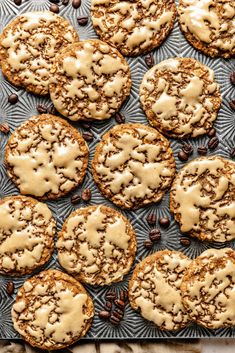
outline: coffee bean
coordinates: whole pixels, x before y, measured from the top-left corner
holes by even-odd
[[[201,155],[206,155],[208,150],[206,146],[199,146],[197,149],[198,154]]]
[[[81,0],[73,0],[72,2],[72,6],[76,9],[78,9],[81,5]]]
[[[215,136],[216,134],[216,130],[213,128],[211,128],[208,132],[207,134],[209,138],[210,136],[210,138]]]
[[[151,226],[155,225],[156,223],[156,215],[154,213],[150,213],[147,217],[147,223]]]
[[[69,4],[69,0],[62,0],[62,5],[67,6]]]
[[[110,323],[113,323],[111,324],[116,325],[120,324],[120,319],[113,315],[111,315],[110,320],[109,319]]]
[[[189,156],[187,155],[189,154],[185,153],[182,149],[180,152],[179,150],[178,157],[181,161],[187,161]]]
[[[180,243],[185,246],[189,246],[191,243],[189,239],[185,237],[183,237],[180,239]]]
[[[81,197],[83,201],[88,202],[91,200],[91,190],[88,188],[87,188],[83,190]]]
[[[116,121],[118,124],[122,124],[125,123],[125,117],[119,112],[117,113],[116,113],[114,117]]]
[[[214,149],[218,146],[219,142],[219,139],[217,137],[213,137],[213,138],[209,140],[208,144],[208,148],[210,149]]]
[[[91,128],[91,124],[86,122],[82,122],[81,125],[82,128],[88,130],[92,129]]]
[[[161,235],[160,230],[156,228],[157,229],[152,229],[149,233],[149,237],[151,241],[152,242],[157,241],[161,239]]]
[[[235,158],[235,147],[231,149],[230,154],[231,158]]]
[[[168,227],[170,225],[170,221],[169,218],[165,217],[163,217],[159,219],[159,222],[160,226],[164,227]]]
[[[232,99],[229,103],[229,104],[231,108],[231,109],[235,110],[235,98],[233,101]]]
[[[5,133],[3,134],[8,134],[10,132],[10,128],[8,124],[9,123],[0,123],[0,132]]]
[[[41,104],[37,105],[37,111],[41,114],[46,114],[47,112],[47,107],[44,105]]]
[[[107,311],[111,311],[112,309],[112,302],[108,301],[107,301],[104,307],[105,310]]]
[[[111,300],[112,301],[116,299],[116,293],[113,291],[108,291],[105,296],[105,297],[107,300]]]
[[[49,6],[51,7],[49,8],[51,12],[58,14],[60,10],[58,5],[57,4],[53,4]]]
[[[112,315],[120,320],[123,318],[124,314],[124,312],[122,312],[120,313],[119,311],[115,310],[112,312]]]
[[[230,76],[230,80],[233,85],[235,85],[235,71],[231,73]]]
[[[8,102],[13,105],[17,103],[18,101],[18,95],[16,94],[12,94],[8,96]]]
[[[94,137],[92,133],[93,132],[87,132],[89,131],[85,132],[82,134],[82,135],[85,140],[89,142],[93,141]]]
[[[150,53],[146,55],[144,60],[145,60],[146,65],[148,68],[152,68],[153,67],[155,63],[154,62],[154,58],[152,53]]]
[[[120,308],[121,308],[121,309],[125,307],[125,302],[124,301],[120,299],[116,299],[115,301],[115,305]]]
[[[144,245],[146,249],[151,249],[153,247],[153,243],[150,239],[146,239],[144,242]]]
[[[78,204],[81,200],[81,196],[77,194],[74,194],[71,198],[71,203],[74,204]]]
[[[116,307],[115,310],[116,312],[123,316],[124,314],[124,310],[126,309],[122,308],[123,309]]]
[[[77,18],[78,24],[81,26],[86,26],[88,22],[88,17],[84,16],[81,16]]]
[[[110,318],[110,314],[111,316],[110,312],[103,310],[98,313],[100,314],[98,314],[101,319],[105,319],[105,320]]]
[[[14,292],[14,283],[12,282],[8,282],[6,286],[6,291],[8,295],[12,295]]]
[[[193,146],[190,144],[185,144],[187,143],[183,144],[182,149],[182,151],[188,155],[191,155],[193,152]]]
[[[50,114],[55,115],[57,111],[56,110],[53,104],[48,107],[47,108],[47,113]]]
[[[126,301],[127,297],[127,291],[123,290],[121,290],[120,293],[120,300],[125,301]]]
[[[22,0],[14,0],[15,5],[20,6],[22,4]]]

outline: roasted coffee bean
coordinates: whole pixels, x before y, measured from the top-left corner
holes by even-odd
[[[151,249],[153,247],[153,243],[150,239],[146,239],[144,242],[144,245],[146,249]]]
[[[67,6],[69,4],[69,0],[62,0],[62,5]]]
[[[112,301],[116,299],[116,293],[113,291],[108,291],[105,296],[106,299]]]
[[[120,299],[116,299],[115,301],[115,305],[120,308],[121,308],[121,309],[125,307],[125,302],[124,301]]]
[[[120,308],[116,307],[115,310],[117,312],[121,315],[124,315],[124,312],[125,308]]]
[[[10,128],[8,124],[9,123],[4,122],[6,123],[0,123],[0,132],[5,133],[3,134],[8,134],[10,132]]]
[[[81,200],[81,196],[77,194],[76,194],[72,196],[71,199],[71,203],[74,204],[78,204]]]
[[[145,61],[146,65],[148,68],[152,68],[153,67],[155,63],[154,62],[154,58],[152,53],[150,53],[145,56]]]
[[[49,6],[51,7],[49,8],[51,12],[58,14],[60,10],[58,5],[57,4],[53,4]]]
[[[232,148],[230,152],[230,156],[233,158],[235,158],[235,147],[233,148]]]
[[[76,9],[78,9],[81,5],[81,0],[73,0],[72,2],[72,6]]]
[[[185,246],[189,246],[191,244],[190,239],[186,238],[187,237],[183,237],[180,239],[180,243]]]
[[[230,100],[229,104],[231,108],[231,109],[235,110],[235,99],[231,101]]]
[[[230,76],[230,80],[233,85],[235,85],[235,71],[231,73]]]
[[[8,295],[12,295],[14,292],[14,283],[10,281],[10,282],[7,283],[6,287],[6,291]]]
[[[81,125],[82,128],[86,130],[90,130],[91,128],[91,124],[86,122],[82,122]]]
[[[116,310],[115,309],[112,313],[112,315],[120,320],[123,318],[124,314],[124,312],[121,312],[121,313]]]
[[[82,135],[85,140],[89,142],[93,141],[94,137],[92,133],[93,132],[86,131],[88,132],[84,132]]]
[[[179,150],[178,157],[181,161],[187,161],[189,156],[187,155],[189,154],[185,153],[182,149],[180,152]]]
[[[88,188],[87,188],[83,190],[81,197],[83,201],[88,202],[91,200],[91,190]]]
[[[50,114],[55,115],[57,111],[56,110],[56,109],[53,104],[48,107],[47,108],[47,113]]]
[[[219,142],[219,139],[217,137],[213,137],[213,138],[209,140],[208,144],[208,148],[210,149],[214,149],[218,146]]]
[[[87,25],[88,21],[88,17],[84,16],[81,16],[77,18],[78,23],[80,26],[84,26]]]
[[[160,230],[156,228],[157,229],[152,229],[149,233],[149,237],[151,241],[152,242],[153,242],[157,241],[161,239],[161,235]]]
[[[199,146],[197,149],[198,154],[201,155],[206,155],[208,150],[206,146]]]
[[[210,138],[215,136],[216,134],[216,130],[213,128],[211,128],[208,132],[207,134],[209,138],[210,136]]]
[[[112,302],[108,301],[105,303],[104,309],[107,311],[111,311],[112,309]]]
[[[156,215],[154,213],[150,213],[147,217],[147,223],[151,226],[155,225],[156,223]]]
[[[182,151],[188,155],[191,155],[193,152],[193,146],[190,144],[185,144],[187,143],[183,144],[182,149]]]
[[[47,107],[44,105],[41,104],[37,105],[37,111],[41,114],[46,114],[47,112]]]
[[[110,323],[113,323],[111,324],[116,325],[120,324],[120,319],[113,315],[111,315],[110,320],[109,319]]]
[[[170,221],[169,218],[165,217],[161,217],[159,220],[159,222],[160,226],[164,227],[168,227],[170,225]]]
[[[16,94],[12,94],[8,96],[8,102],[13,105],[17,103],[18,101],[18,95]]]
[[[109,313],[111,312],[103,310],[98,313],[100,314],[98,314],[101,319],[109,319],[111,314]]]
[[[127,297],[127,291],[123,290],[121,290],[120,293],[120,300],[125,301],[126,301]]]
[[[119,112],[117,113],[116,113],[114,117],[115,119],[118,124],[122,124],[125,123],[125,117]]]
[[[15,5],[20,6],[22,4],[22,0],[14,0]]]

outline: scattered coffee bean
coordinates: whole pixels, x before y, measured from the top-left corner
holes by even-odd
[[[124,314],[124,308],[121,309],[117,307],[115,309],[116,313],[117,312],[121,315],[123,316]]]
[[[189,156],[187,155],[189,154],[185,153],[182,149],[180,152],[179,150],[178,157],[181,161],[187,161]]]
[[[57,4],[53,4],[49,6],[51,7],[49,8],[51,12],[58,14],[60,10],[58,5]]]
[[[20,6],[22,4],[22,0],[14,0],[15,5]]]
[[[116,317],[113,315],[111,315],[110,320],[109,319],[110,323],[113,323],[111,324],[116,325],[120,324],[120,319]]]
[[[8,96],[8,102],[13,105],[17,103],[18,101],[18,95],[16,94],[12,94]]]
[[[118,312],[116,308],[112,313],[112,315],[120,320],[123,318],[124,314],[124,312],[122,311],[120,312],[119,310]]]
[[[3,134],[8,134],[10,132],[10,128],[8,124],[9,123],[0,123],[0,132],[5,133]]]
[[[156,223],[156,215],[154,213],[150,213],[147,217],[147,223],[151,226],[155,225]]]
[[[87,130],[90,130],[91,128],[91,124],[86,122],[82,122],[84,123],[81,123],[81,127]]]
[[[206,146],[199,146],[197,149],[198,154],[201,155],[206,155],[208,150]]]
[[[161,217],[159,220],[159,222],[160,226],[164,227],[168,227],[170,225],[170,221],[169,218],[165,217]]]
[[[144,242],[144,245],[146,249],[151,249],[153,247],[153,243],[150,239],[146,239]]]
[[[40,114],[46,114],[47,112],[47,107],[44,105],[40,104],[38,105],[37,106],[37,110],[39,113]]]
[[[185,246],[189,246],[191,242],[189,241],[191,240],[185,237],[183,237],[180,239],[180,243]]]
[[[69,4],[69,0],[62,0],[62,5],[67,6]]]
[[[108,291],[105,296],[106,299],[112,301],[114,301],[116,298],[116,293],[113,291]]]
[[[81,197],[83,201],[88,202],[91,200],[91,190],[88,188],[87,188],[83,190]]]
[[[86,26],[88,22],[88,17],[84,16],[81,16],[77,18],[78,24],[81,26]]]
[[[104,307],[105,310],[107,311],[111,311],[112,309],[112,302],[108,301],[107,301]]]
[[[150,53],[145,56],[145,61],[146,65],[148,68],[152,68],[153,67],[155,63],[154,62],[154,58],[152,53]]]
[[[47,113],[50,114],[55,115],[57,111],[56,110],[53,104],[48,107],[47,108]]]
[[[161,239],[161,235],[160,230],[156,228],[157,229],[152,229],[149,233],[149,237],[151,242],[153,242],[157,241]]]
[[[111,312],[103,310],[98,313],[100,314],[98,314],[101,319],[109,319],[111,314],[109,313]]]
[[[231,73],[230,76],[230,80],[233,85],[235,85],[235,71]]]
[[[207,134],[209,138],[210,136],[210,138],[215,136],[216,134],[216,130],[213,128],[211,128],[208,132]]]
[[[231,101],[230,100],[229,104],[231,108],[231,109],[235,110],[235,99]]]
[[[190,144],[185,144],[187,143],[183,144],[182,149],[182,151],[188,155],[191,155],[193,152],[193,146]]]
[[[71,198],[71,203],[74,204],[78,204],[81,200],[81,196],[77,194],[74,194]]]
[[[8,295],[12,295],[14,292],[14,283],[12,282],[8,282],[6,286],[6,291]]]
[[[125,302],[124,301],[120,299],[116,299],[115,301],[115,305],[120,308],[121,308],[121,309],[125,307]]]
[[[78,9],[81,5],[81,0],[73,0],[72,2],[72,6],[76,9]]]
[[[125,117],[119,112],[117,113],[116,113],[114,117],[115,119],[118,124],[122,124],[125,123]]]
[[[127,297],[127,291],[123,290],[121,290],[120,293],[120,300],[125,301],[126,301]]]
[[[209,140],[208,144],[208,148],[210,149],[214,149],[218,146],[219,142],[219,139],[217,137],[213,137],[213,138]]]
[[[235,147],[233,148],[232,148],[230,152],[230,156],[233,158],[235,158]]]
[[[82,135],[85,140],[89,142],[93,141],[94,137],[92,133],[93,132],[86,131],[88,132],[84,132]]]

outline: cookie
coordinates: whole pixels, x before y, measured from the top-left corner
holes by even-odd
[[[170,209],[174,214],[176,221],[179,222],[181,231],[189,233],[192,236],[202,240],[223,242],[235,239],[235,162],[223,158],[219,156],[209,156],[195,159],[190,162],[181,169],[175,179],[170,192]]]
[[[170,145],[169,141],[160,134],[157,130],[142,124],[122,124],[114,127],[103,135],[101,142],[96,147],[94,158],[92,163],[93,177],[102,194],[118,206],[127,209],[136,209],[151,203],[160,201],[171,184],[173,178],[175,173],[175,162]]]
[[[58,236],[57,249],[58,247],[58,258],[61,265],[74,277],[82,282],[93,285],[109,285],[114,282],[121,281],[125,275],[129,272],[135,257],[136,249],[136,240],[134,231],[129,221],[120,213],[112,208],[102,205],[100,206],[90,206],[85,208],[81,208],[72,213],[65,222],[61,231]]]
[[[166,38],[173,27],[176,14],[176,6],[174,0],[151,0],[147,1],[143,0],[131,1],[105,0],[92,0],[91,15],[94,28],[101,39],[117,47],[117,48],[123,55],[132,56],[143,54],[150,51],[155,48],[159,47]]]
[[[214,81],[214,74],[213,70],[192,58],[174,58],[163,61],[156,65],[147,72],[144,77],[140,89],[140,100],[143,108],[151,125],[156,128],[165,135],[176,138],[183,138],[194,137],[207,133],[212,126],[213,122],[216,118],[221,102],[221,97],[218,84]]]
[[[188,258],[182,253],[176,251],[164,250],[154,253],[143,260],[136,266],[129,284],[129,298],[132,308],[140,311],[140,313],[144,318],[153,322],[162,330],[176,330],[182,328],[188,324],[189,318],[182,302],[180,287],[185,270],[190,263],[190,259]]]
[[[86,334],[91,325],[94,314],[94,307],[91,299],[82,285],[70,276],[62,272],[51,269],[43,272],[25,281],[24,285],[18,291],[15,302],[12,308],[12,318],[15,330],[32,346],[48,350],[54,350],[63,348],[71,345]]]
[[[17,17],[5,28],[0,36],[0,63],[3,73],[6,77],[13,85],[23,87],[28,91],[36,94],[43,95],[48,94],[48,90],[50,74],[50,70],[56,54],[64,47],[79,40],[79,37],[74,28],[70,25],[68,21],[58,15],[48,11],[32,12],[23,14]]]
[[[123,103],[130,93],[132,82],[128,64],[119,52],[114,48],[105,43],[98,40],[88,40],[76,43],[66,48],[56,58],[52,70],[52,74],[49,87],[51,98],[57,110],[63,115],[73,121],[82,120],[102,120],[110,118],[114,113],[118,111]]]
[[[11,196],[0,200],[0,273],[4,275],[10,275],[19,276],[30,273],[30,272],[46,263],[50,258],[52,254],[54,246],[55,224],[52,214],[48,207],[44,204],[32,198],[19,195],[20,196]]]
[[[188,42],[195,48],[212,57],[221,57],[228,58],[234,56],[235,52],[235,28],[234,24],[235,18],[235,5],[234,1],[228,0],[205,0],[201,1],[195,0],[179,0],[179,5],[178,10],[180,27]]]
[[[65,195],[80,184],[83,180],[86,172],[88,161],[89,152],[86,143],[78,131],[63,119],[57,117],[49,114],[42,114],[31,118],[25,122],[17,129],[13,133],[8,141],[5,152],[5,163],[8,175],[20,190],[21,194],[32,195],[42,200],[51,199],[55,199]]]
[[[182,297],[183,303],[191,319],[197,322],[197,323],[210,329],[216,329],[235,325],[235,298],[234,294],[235,288],[235,251],[226,247],[225,249],[211,249],[207,250],[194,260],[189,265],[185,272],[181,286]]]

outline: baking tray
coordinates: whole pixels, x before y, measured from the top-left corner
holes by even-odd
[[[169,194],[167,194],[159,204],[155,204],[135,211],[122,211],[131,222],[136,232],[138,244],[138,249],[135,264],[148,255],[162,249],[180,250],[193,259],[209,247],[219,248],[229,246],[235,249],[235,241],[224,244],[207,243],[192,239],[190,246],[186,247],[179,242],[181,234],[178,227],[169,211]],[[218,147],[207,154],[217,154],[229,158],[230,151],[235,144],[235,112],[229,107],[229,101],[235,97],[235,89],[231,84],[229,78],[231,71],[235,70],[235,59],[226,60],[219,58],[213,59],[209,58],[192,48],[187,42],[182,34],[176,20],[174,28],[167,40],[157,49],[153,51],[154,61],[157,63],[170,57],[178,56],[183,57],[193,57],[214,70],[217,81],[220,85],[223,98],[222,106],[215,126],[220,142]],[[153,324],[144,319],[127,304],[124,318],[119,326],[115,326],[98,318],[98,312],[103,308],[105,301],[105,294],[109,288],[85,286],[94,300],[96,312],[92,326],[84,340],[88,341],[112,339],[149,339],[172,338],[227,337],[235,337],[235,328],[227,328],[212,331],[195,325],[191,325],[175,332],[161,331]],[[38,114],[36,107],[39,104],[50,104],[50,99],[37,97],[13,86],[4,79],[0,70],[0,122],[8,122],[11,132],[27,119],[32,116]],[[136,122],[148,124],[139,102],[138,91],[143,75],[148,70],[143,56],[139,57],[127,59],[131,69],[133,84],[130,96],[121,109],[121,113],[125,116],[126,122]],[[29,276],[13,279],[15,286],[14,295],[10,296],[6,293],[6,285],[12,278],[0,276],[0,339],[16,339],[20,338],[13,328],[10,315],[11,307],[18,289]],[[17,15],[28,11],[47,10],[51,4],[48,0],[23,0],[21,6],[15,6],[12,0],[0,0],[0,32]],[[96,38],[90,18],[86,27],[78,26],[77,16],[89,16],[90,0],[82,0],[81,7],[76,11],[71,4],[67,6],[60,6],[60,15],[68,19],[78,31],[81,39]],[[161,230],[162,237],[160,241],[155,243],[151,250],[144,249],[144,243],[150,229],[146,221],[146,216],[153,211],[157,217],[167,216],[172,220],[169,228]],[[57,221],[58,230],[60,230],[64,220],[74,209],[86,205],[81,202],[77,207],[70,203],[71,194],[56,201],[47,202]],[[19,193],[8,177],[3,163],[4,151],[8,136],[1,134],[0,139],[0,198]],[[95,148],[104,133],[117,123],[113,117],[108,121],[94,123],[92,130],[95,139],[89,143],[91,161],[93,157]],[[79,192],[83,188],[89,187],[92,192],[91,204],[105,204],[116,208],[112,203],[102,197],[92,179],[90,166],[82,186],[73,193]],[[171,139],[171,144],[176,160],[177,170],[185,164],[176,157],[183,143]],[[195,159],[197,146],[208,144],[208,137],[204,136],[193,140],[187,140],[194,146],[194,153],[189,159]],[[122,289],[127,289],[130,273],[122,282],[112,285],[112,289],[118,292]],[[8,103],[7,98],[9,94],[16,92],[19,97],[19,102],[13,106]],[[56,252],[44,268],[59,268],[56,258]],[[79,124],[72,124],[82,131],[83,131]]]

